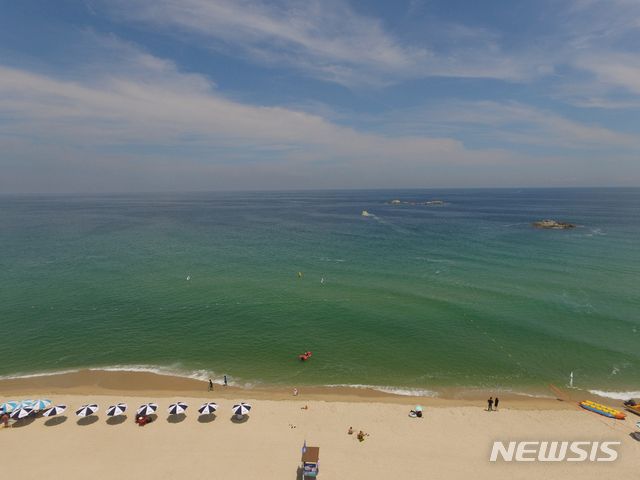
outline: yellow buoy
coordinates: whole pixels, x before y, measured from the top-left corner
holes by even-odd
[[[301,277],[301,272],[299,272],[299,277]]]

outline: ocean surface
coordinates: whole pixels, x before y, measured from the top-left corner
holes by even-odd
[[[504,391],[545,394],[549,383],[565,388],[573,371],[575,388],[623,398],[640,388],[640,189],[451,189],[443,190],[404,190],[220,193],[108,196],[0,197],[0,326],[0,378],[92,368],[144,370],[218,380],[226,373],[232,384],[251,387],[327,385],[373,386],[390,392],[436,395],[449,391]],[[547,218],[580,226],[570,230],[538,230],[530,224]],[[393,199],[416,202],[443,200],[446,205],[387,205]],[[310,349],[311,360],[302,363],[298,356]]]

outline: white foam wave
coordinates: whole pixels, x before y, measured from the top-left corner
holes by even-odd
[[[11,374],[0,376],[0,380],[4,380],[19,379],[41,377],[45,376],[64,375],[62,374],[76,373],[80,371],[79,369],[71,369],[65,370],[51,372],[47,372],[29,373],[30,374],[23,373],[19,373]]]
[[[617,392],[613,391],[588,390],[592,394],[600,396],[618,400],[628,400],[632,398],[640,398],[640,391]]]
[[[200,381],[207,382],[211,379],[215,383],[223,384],[224,375],[219,375],[207,370],[193,370],[189,371],[181,369],[177,367],[167,367],[147,365],[112,365],[114,366],[96,367],[92,367],[77,369],[71,369],[56,371],[28,373],[17,373],[0,376],[0,381],[4,380],[34,378],[76,373],[83,370],[96,371],[125,372],[139,372],[152,373],[160,375],[192,379]],[[259,383],[228,381],[228,385],[248,389],[259,388]]]
[[[338,387],[349,388],[370,389],[386,393],[405,396],[435,397],[439,395],[438,392],[426,389],[393,387],[358,384],[329,384],[324,387]]]
[[[445,259],[433,259],[426,257],[414,257],[414,260],[418,260],[425,261],[432,263],[455,263],[454,261]]]
[[[110,371],[115,372],[119,371],[126,372],[139,372],[154,373],[159,375],[180,377],[193,379],[202,381],[215,380],[221,380],[223,376],[218,376],[212,372],[204,370],[185,371],[178,368],[143,365],[117,365],[113,366],[88,368],[88,370],[95,371]]]

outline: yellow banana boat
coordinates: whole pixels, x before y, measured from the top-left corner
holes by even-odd
[[[620,419],[626,419],[626,414],[608,407],[589,401],[583,401],[578,404],[583,408],[607,417],[611,418]]]

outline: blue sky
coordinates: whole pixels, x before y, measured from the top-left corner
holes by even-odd
[[[338,188],[638,186],[640,181],[640,4],[638,0],[497,1],[423,0],[395,1],[110,0],[0,1],[0,193],[53,193]]]

